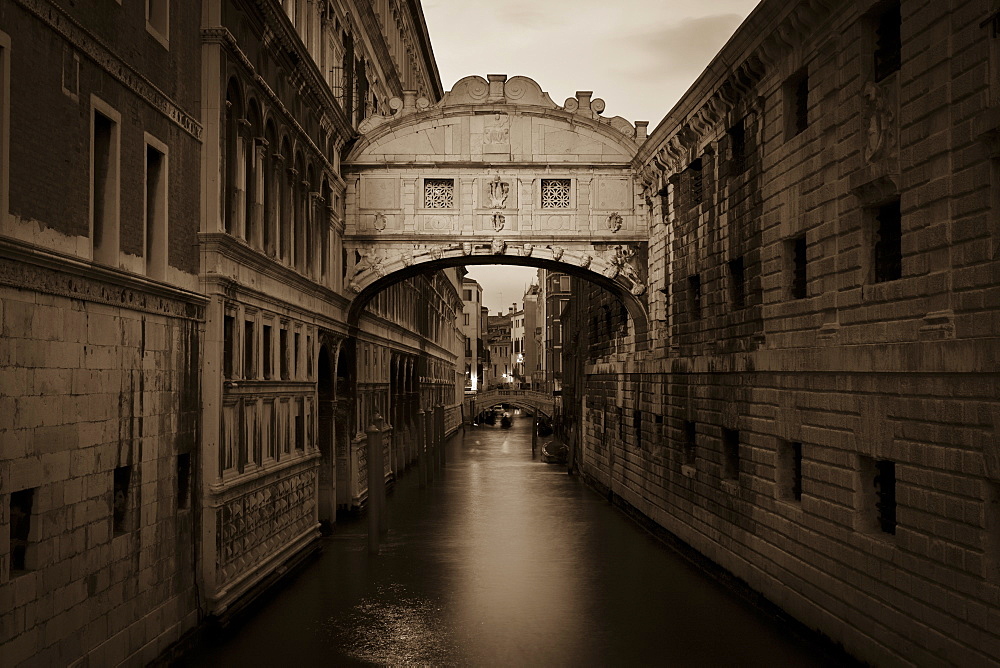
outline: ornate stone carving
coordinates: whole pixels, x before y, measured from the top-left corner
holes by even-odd
[[[463,255],[467,256],[471,255],[473,251],[473,244],[470,242],[464,242],[461,244]]]
[[[354,271],[352,275],[352,281],[365,272],[370,271],[380,278],[385,275],[383,266],[384,258],[383,252],[379,249],[373,246],[369,246],[358,250],[360,258],[354,267]]]
[[[593,259],[593,256],[589,254],[585,254],[581,256],[579,264],[581,267],[585,268],[589,267]]]
[[[283,478],[249,490],[224,502],[216,511],[216,566],[219,584],[226,583],[253,570],[274,553],[286,547],[313,526],[313,516],[316,497],[316,471],[308,470],[290,474]]]
[[[504,228],[505,224],[505,217],[501,214],[495,211],[492,215],[492,223],[495,231],[498,232]]]
[[[522,256],[527,257],[531,257],[534,247],[534,245],[530,243],[525,243],[522,247]]]
[[[632,295],[637,297],[642,295],[646,291],[646,286],[641,280],[637,279],[633,279],[633,285],[630,291]]]
[[[608,227],[612,233],[615,233],[621,229],[623,222],[623,218],[618,212],[614,212],[609,215],[607,219],[607,223]]]
[[[379,212],[374,214],[373,224],[374,228],[378,231],[385,231],[387,224],[387,219],[384,213]]]
[[[441,259],[443,252],[442,247],[435,246],[428,249],[428,253],[429,253],[433,260],[437,260]]]
[[[562,258],[564,251],[563,247],[558,246],[554,246],[556,247],[552,247],[552,256],[553,260],[558,261]]]
[[[893,134],[894,114],[890,108],[885,95],[881,88],[872,82],[867,82],[862,91],[862,97],[864,101],[864,120],[866,128],[866,142],[864,150],[865,159],[871,162],[887,154],[891,149],[894,142]]]
[[[509,192],[510,184],[501,180],[498,174],[490,184],[490,208],[497,209],[502,209],[506,208],[506,202]]]
[[[485,125],[483,129],[483,143],[494,145],[507,145],[510,141],[510,124],[509,117],[505,114],[497,113],[491,124]]]
[[[400,253],[400,260],[404,266],[410,267],[413,263],[413,254],[411,250],[407,250]]]
[[[505,253],[506,249],[506,242],[503,240],[498,238],[494,238],[491,243],[491,253],[494,254],[501,255]]]

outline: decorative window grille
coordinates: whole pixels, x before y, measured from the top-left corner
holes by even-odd
[[[570,179],[542,179],[541,184],[541,207],[544,209],[566,209],[570,208]]]
[[[424,182],[424,207],[431,209],[448,209],[454,207],[454,179],[426,179]]]

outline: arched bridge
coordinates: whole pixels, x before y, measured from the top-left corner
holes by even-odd
[[[490,389],[465,398],[467,403],[472,402],[472,411],[469,416],[476,415],[481,411],[500,403],[504,403],[536,412],[551,418],[554,414],[557,399],[548,393],[530,390],[498,389]]]
[[[410,93],[392,100],[393,116],[370,116],[360,126],[361,135],[343,162],[347,190],[344,242],[347,287],[354,293],[351,313],[355,315],[378,290],[415,273],[459,264],[513,264],[535,266],[588,278],[616,295],[628,308],[636,344],[644,346],[648,330],[648,244],[651,210],[630,164],[646,136],[646,123],[633,125],[621,117],[601,118],[605,103],[582,91],[559,107],[531,78],[489,74],[488,80],[474,75],[461,80],[435,105]]]

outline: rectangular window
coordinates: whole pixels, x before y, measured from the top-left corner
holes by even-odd
[[[634,446],[638,449],[641,449],[643,441],[642,436],[642,410],[634,410],[633,417],[633,425],[635,442]]]
[[[787,242],[787,251],[791,257],[791,262],[790,267],[791,271],[790,294],[793,299],[804,299],[807,295],[807,244],[805,235],[801,235],[792,239]]]
[[[779,491],[779,497],[786,500],[801,501],[802,495],[802,444],[798,442],[791,442],[783,441],[778,445],[777,480]]]
[[[288,333],[285,328],[281,328],[279,334],[279,348],[280,368],[281,380],[289,380],[288,349]]]
[[[464,290],[463,291],[463,300],[467,302],[471,302],[472,300],[472,290],[466,289]]]
[[[169,0],[146,0],[146,26],[148,31],[167,49],[169,45]]]
[[[273,365],[272,354],[272,325],[262,325],[262,366],[263,378],[269,380],[272,378],[272,369]]]
[[[256,379],[255,334],[255,322],[247,319],[244,324],[244,354],[243,377],[246,379]]]
[[[117,266],[119,245],[119,124],[109,114],[116,115],[101,105],[103,112],[93,108],[92,134],[91,179],[91,216],[93,255],[94,261]],[[99,104],[96,99],[92,98],[92,102]]]
[[[699,320],[702,316],[702,310],[701,295],[702,291],[700,275],[695,274],[688,277],[689,309],[692,320]]]
[[[730,279],[730,298],[733,309],[741,309],[745,307],[745,282],[744,259],[742,256],[728,262],[729,275]]]
[[[185,509],[189,507],[190,485],[191,476],[190,457],[190,453],[182,453],[177,456],[176,464],[177,484],[177,509]]]
[[[424,208],[433,209],[449,209],[454,208],[454,179],[425,179],[424,184]]]
[[[233,378],[233,372],[234,345],[235,329],[235,318],[227,314],[224,318],[224,338],[223,342],[224,346],[224,353],[223,368],[225,378]]]
[[[464,320],[464,325],[469,327],[470,323],[470,315],[466,312],[463,316]]]
[[[570,209],[571,179],[541,179],[541,208],[546,209]]]
[[[786,139],[796,136],[805,130],[808,125],[809,91],[809,80],[807,68],[804,68],[787,80],[783,87],[785,122],[785,135]]]
[[[11,492],[8,517],[9,521],[10,565],[11,577],[15,576],[28,569],[29,560],[28,555],[33,499],[35,488]]]
[[[563,292],[569,292],[571,288],[570,283],[572,278],[568,276],[560,276],[560,290]]]
[[[899,2],[894,2],[877,17],[875,29],[874,78],[876,82],[881,81],[900,69],[901,63],[901,14]]]
[[[296,402],[295,429],[295,448],[298,450],[304,450],[305,446],[305,425],[304,404],[303,399],[299,398]]]
[[[740,440],[739,430],[723,429],[723,464],[722,475],[724,479],[735,480],[739,479],[740,465],[740,454],[739,450]]]
[[[727,132],[730,156],[729,165],[730,175],[738,175],[743,173],[746,168],[746,144],[744,120],[742,118],[738,123],[731,127]]]
[[[873,482],[875,488],[877,521],[881,531],[890,534],[896,534],[896,481],[895,462],[888,460],[877,460],[875,464],[875,474]]]
[[[113,475],[113,531],[116,536],[128,532],[131,528],[129,507],[130,503],[129,495],[132,472],[132,466],[120,466],[115,469]]]
[[[146,274],[154,278],[163,279],[166,273],[167,231],[167,182],[166,157],[163,151],[147,143],[146,147],[145,202],[145,246]]]
[[[683,424],[684,432],[683,457],[683,464],[689,466],[694,466],[696,459],[696,447],[697,443],[696,436],[696,422],[685,420]]]
[[[293,355],[292,372],[294,380],[299,378],[299,364],[300,342],[301,334],[297,332],[294,335],[294,344],[292,353]]]
[[[901,220],[900,203],[898,199],[877,208],[875,218],[874,259],[874,282],[885,282],[900,279],[902,275],[901,232]]]
[[[703,162],[700,157],[690,163],[685,172],[688,183],[688,189],[690,200],[690,206],[696,206],[702,204],[704,197],[703,168]]]

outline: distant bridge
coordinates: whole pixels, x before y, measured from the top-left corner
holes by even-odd
[[[467,396],[465,400],[467,405],[471,404],[470,413],[471,417],[492,406],[501,403],[505,403],[510,405],[535,411],[551,418],[554,414],[557,399],[549,393],[532,390],[498,389],[481,391],[474,395]]]

